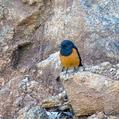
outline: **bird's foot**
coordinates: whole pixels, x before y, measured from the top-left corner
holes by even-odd
[[[79,66],[81,67],[78,67],[79,72],[81,72],[85,70],[85,67],[83,66]]]
[[[79,68],[75,67],[74,68],[73,72],[78,72]]]
[[[79,72],[77,71],[81,72],[84,71],[84,67],[82,66],[78,67],[74,67],[73,74]]]

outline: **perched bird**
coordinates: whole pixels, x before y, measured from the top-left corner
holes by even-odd
[[[62,41],[60,48],[60,58],[62,66],[63,66],[62,71],[65,69],[66,69],[66,74],[68,69],[69,68],[74,67],[74,69],[75,71],[77,67],[82,66],[84,66],[82,64],[80,55],[77,48],[72,41],[68,40],[63,40],[65,41]]]

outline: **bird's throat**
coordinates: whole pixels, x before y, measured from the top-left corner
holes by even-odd
[[[69,56],[72,52],[72,48],[68,49],[64,49],[66,48],[63,49],[63,48],[60,50],[60,54],[63,56]]]

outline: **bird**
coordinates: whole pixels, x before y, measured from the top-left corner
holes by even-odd
[[[63,72],[65,68],[66,70],[66,74],[68,70],[68,68],[74,67],[72,68],[74,68],[74,72],[75,71],[77,67],[83,66],[82,63],[82,61],[78,50],[74,43],[70,40],[64,40],[61,42],[60,49],[60,57],[61,65],[63,66],[62,70]]]

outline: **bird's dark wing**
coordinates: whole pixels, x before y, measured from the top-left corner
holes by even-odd
[[[80,61],[79,67],[80,66],[84,66],[82,64],[82,60],[80,56],[79,52],[76,46],[73,48],[75,48],[78,54]]]

